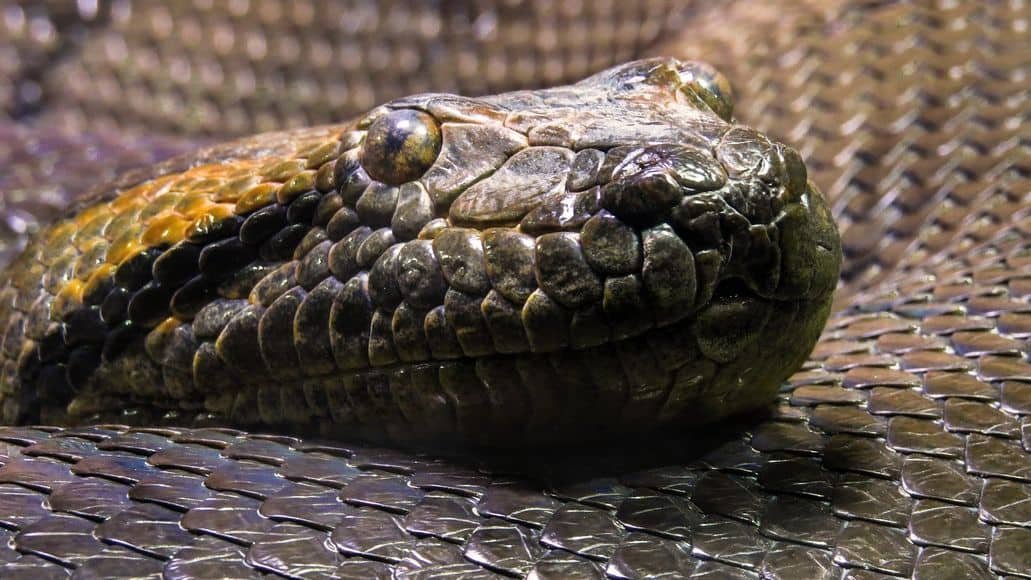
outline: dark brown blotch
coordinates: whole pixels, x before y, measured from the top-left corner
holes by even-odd
[[[260,247],[259,254],[262,259],[269,261],[282,261],[290,259],[296,247],[306,235],[310,228],[310,225],[297,223],[287,226],[271,237]]]
[[[239,234],[241,240],[249,244],[260,244],[284,228],[287,224],[287,211],[285,207],[279,204],[272,204],[268,206],[258,210],[246,218],[241,227]]]
[[[302,194],[291,202],[287,210],[287,218],[290,223],[312,223],[314,219],[322,194],[316,191],[309,191]]]
[[[239,238],[233,237],[207,245],[200,253],[198,264],[200,271],[204,276],[213,279],[220,279],[225,277],[253,261],[257,256],[257,252],[254,247],[243,243]]]
[[[170,309],[173,315],[184,320],[189,320],[215,296],[215,292],[210,282],[202,276],[196,276],[188,281],[173,294],[170,301]]]
[[[152,268],[152,274],[154,279],[163,285],[174,286],[181,284],[193,277],[199,272],[199,260],[201,252],[200,246],[187,242],[180,242],[161,254],[154,262]]]
[[[133,295],[128,304],[128,318],[136,325],[147,327],[155,326],[170,315],[170,302],[173,292],[168,288],[152,282],[146,285]]]
[[[154,247],[142,251],[122,262],[115,271],[114,279],[118,286],[131,290],[136,290],[140,288],[152,279],[152,263],[163,251]]]

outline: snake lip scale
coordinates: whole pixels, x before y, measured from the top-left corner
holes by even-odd
[[[212,149],[155,168],[134,183],[112,186],[42,232],[12,265],[0,293],[0,320],[4,320],[0,400],[5,421],[226,423],[413,444],[457,442],[494,446],[571,442],[700,424],[764,406],[808,356],[827,318],[841,263],[840,239],[825,203],[795,151],[733,121],[730,87],[720,74],[703,63],[653,59],[625,64],[566,87],[474,98],[428,93],[391,101],[349,124],[262,136]]]

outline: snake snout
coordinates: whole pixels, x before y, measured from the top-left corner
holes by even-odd
[[[715,156],[726,171],[730,180],[748,188],[748,199],[755,201],[768,201],[772,204],[765,213],[775,213],[788,204],[797,201],[807,188],[807,170],[798,152],[783,144],[770,141],[765,135],[749,127],[733,126],[724,135],[716,147]],[[770,216],[755,216],[765,218]]]

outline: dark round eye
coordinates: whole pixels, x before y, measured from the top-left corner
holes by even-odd
[[[402,109],[390,112],[378,119],[369,127],[360,156],[361,165],[372,179],[391,185],[398,185],[418,178],[432,165],[441,148],[441,130],[435,119],[426,113],[410,109]]]
[[[683,69],[680,74],[683,85],[697,95],[713,112],[726,121],[731,121],[734,107],[732,90],[729,80],[712,66],[701,62],[689,62]]]

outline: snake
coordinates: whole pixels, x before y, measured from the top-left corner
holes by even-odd
[[[318,423],[323,434],[381,431],[391,442],[462,438],[482,442],[571,442],[593,435],[712,420],[764,405],[809,353],[826,321],[840,266],[840,244],[827,204],[809,182],[799,154],[731,121],[728,82],[708,66],[648,59],[612,69],[569,87],[472,99],[448,95],[414,96],[393,101],[349,125],[271,136],[209,150],[181,163],[191,169],[154,177],[120,193],[89,200],[40,235],[12,265],[2,294],[6,305],[4,417],[9,423],[118,421],[104,409],[135,412],[136,405],[236,424],[281,425],[295,433]]]
[[[902,120],[900,125],[960,161],[943,166],[992,184],[972,191],[917,166],[887,177],[889,193],[875,206],[848,192],[873,187],[857,159],[827,201],[814,184],[846,162],[806,147],[796,150],[737,120],[740,113],[780,136],[788,113],[775,101],[733,99],[728,79],[701,61],[662,57],[621,64],[569,85],[475,97],[433,92],[390,100],[345,124],[259,135],[167,160],[95,189],[30,241],[8,269],[0,294],[2,419],[15,426],[1,432],[0,503],[11,508],[0,524],[11,540],[4,574],[343,577],[529,576],[618,578],[693,575],[788,577],[864,576],[1027,574],[1028,498],[1026,318],[1026,139],[1019,136],[1021,100],[992,98],[1013,114]],[[836,14],[845,23],[873,12],[872,29],[883,34],[892,18],[936,30],[938,15],[877,3]],[[696,17],[770,23],[781,16],[738,5]],[[1020,85],[1018,58],[985,73],[1002,87]],[[844,122],[843,139],[874,144],[885,135],[861,132],[862,114]],[[906,197],[904,185],[941,179],[941,198]],[[707,40],[738,54],[755,49],[716,27]],[[805,94],[812,119],[837,106],[832,95]],[[913,242],[903,228],[912,214],[929,225]],[[978,165],[962,147],[970,135],[988,161]],[[886,164],[905,158],[904,148],[887,138]],[[957,224],[955,215],[972,200],[984,207]],[[895,239],[910,255],[876,256]],[[806,55],[788,51],[784,61],[805,70]],[[686,34],[670,52],[684,54],[696,39]],[[932,129],[961,136],[936,142]],[[874,239],[863,219],[888,235]]]

